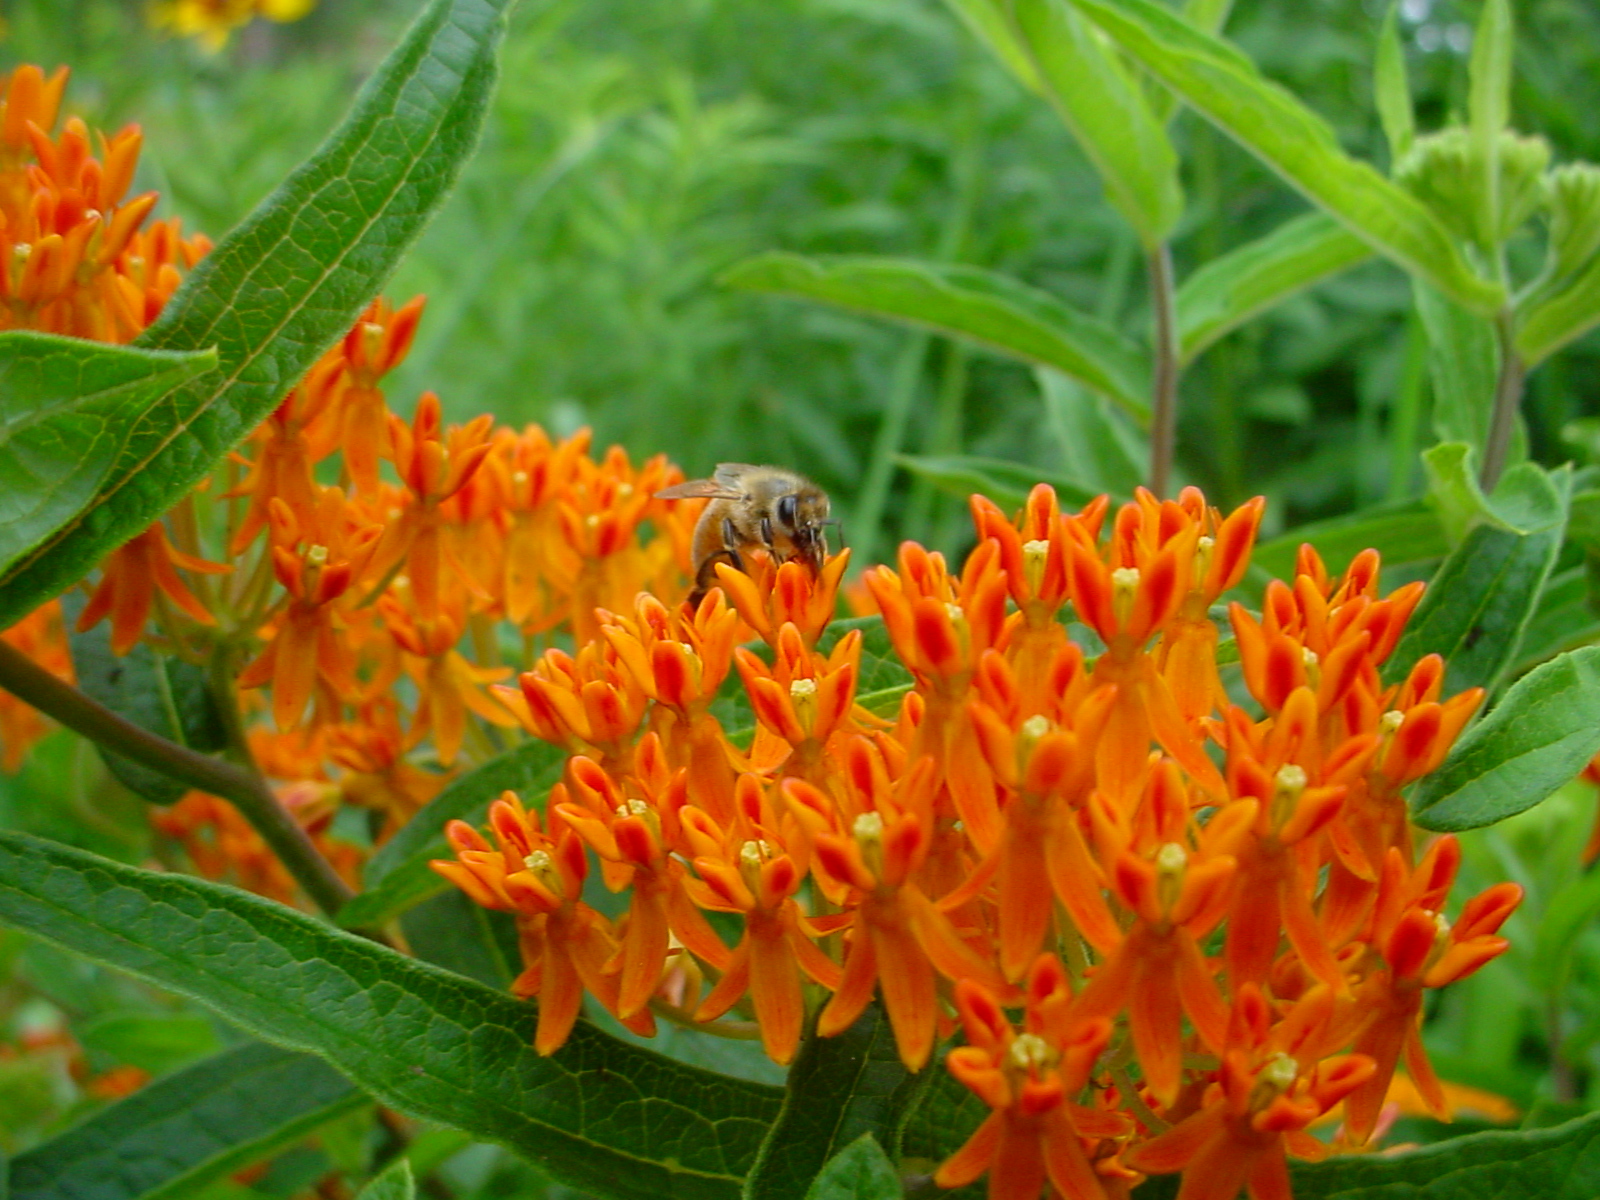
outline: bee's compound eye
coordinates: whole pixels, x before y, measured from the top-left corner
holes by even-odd
[[[780,498],[777,505],[777,515],[779,522],[789,531],[793,531],[796,527],[798,497],[792,493]]]

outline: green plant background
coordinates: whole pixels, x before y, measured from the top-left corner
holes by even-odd
[[[759,251],[895,255],[991,267],[1049,291],[1138,338],[1149,328],[1140,249],[1072,138],[936,0],[524,0],[513,15],[483,144],[456,191],[386,289],[391,298],[430,294],[419,342],[389,391],[397,408],[434,386],[454,419],[485,412],[567,433],[585,423],[639,455],[665,451],[695,474],[722,460],[774,461],[806,470],[834,495],[851,541],[879,557],[907,536],[958,554],[969,534],[963,503],[928,477],[896,468],[893,453],[1002,459],[1095,490],[1128,491],[1139,461],[1086,452],[1065,406],[1019,364],[880,321],[720,286],[726,270]],[[1283,304],[1207,350],[1183,379],[1177,474],[1225,507],[1259,493],[1270,498],[1265,535],[1424,491],[1430,384],[1409,282],[1395,267],[1373,260]],[[295,26],[252,25],[220,56],[148,32],[142,2],[10,0],[0,61],[73,65],[68,107],[104,129],[138,120],[146,136],[140,185],[162,191],[162,212],[221,236],[314,148],[415,11],[409,2],[329,0]],[[1509,877],[1530,893],[1508,928],[1513,951],[1441,998],[1426,1030],[1442,1076],[1503,1095],[1541,1125],[1600,1107],[1600,883],[1578,865],[1594,812],[1593,791],[1575,784],[1537,808],[1467,837],[1462,895]],[[173,1071],[238,1041],[236,1032],[188,1003],[10,931],[0,930],[0,1041],[65,1014],[97,1065]],[[1352,155],[1387,162],[1370,78],[1381,7],[1347,0],[1240,0],[1226,28],[1262,69],[1330,121]],[[1519,127],[1547,136],[1557,162],[1600,155],[1600,12],[1580,0],[1520,2],[1513,109]],[[15,778],[0,779],[0,823],[136,864],[148,850],[143,807],[101,784],[102,763],[82,741],[56,733]],[[1172,123],[1189,207],[1172,239],[1179,277],[1305,210],[1305,205],[1213,128],[1186,112]],[[253,1181],[208,1184],[207,1200],[297,1195],[333,1167],[359,1180],[384,1145],[367,1109],[332,1094],[315,1138],[259,1147],[272,1166]],[[1600,338],[1590,334],[1539,368],[1524,403],[1531,457],[1549,466],[1600,455],[1590,418],[1600,410]],[[1399,21],[1421,128],[1466,116],[1467,45],[1478,4],[1406,0]],[[412,1144],[412,1164],[455,1197],[577,1196],[513,1155],[442,1129]],[[89,1111],[58,1061],[0,1059],[0,1153],[22,1153]],[[1582,548],[1573,529],[1523,647],[1529,661],[1559,648],[1586,616]],[[770,1065],[687,1037],[667,1052],[718,1070],[773,1083]],[[908,396],[913,416],[897,446],[881,436],[885,413]],[[1450,1129],[1413,1120],[1400,1133],[1421,1142],[1472,1130],[1470,1118]],[[450,913],[416,909],[414,942]],[[862,513],[861,496],[876,472],[888,491]]]

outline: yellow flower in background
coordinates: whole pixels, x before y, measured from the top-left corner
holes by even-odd
[[[258,16],[275,22],[290,22],[302,18],[314,7],[316,0],[157,0],[150,6],[149,19],[153,27],[179,36],[199,38],[210,51],[218,51],[224,46],[232,32]]]

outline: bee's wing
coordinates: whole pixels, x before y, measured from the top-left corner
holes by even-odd
[[[733,500],[741,498],[743,492],[732,490],[714,478],[688,481],[661,490],[653,494],[656,499],[685,499],[700,498]]]
[[[740,483],[743,477],[763,469],[755,465],[743,463],[722,463],[717,465],[713,473],[714,480],[728,489],[739,489],[738,495],[742,496],[745,492]]]

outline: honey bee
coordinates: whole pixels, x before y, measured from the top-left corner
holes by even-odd
[[[779,561],[800,561],[819,571],[828,552],[824,527],[838,522],[829,518],[830,500],[823,490],[799,474],[783,468],[737,463],[719,463],[710,479],[689,481],[654,493],[658,499],[710,499],[693,531],[692,548],[696,587],[689,600],[694,606],[716,582],[715,566],[720,561],[744,571],[743,553],[753,549],[765,549]]]

